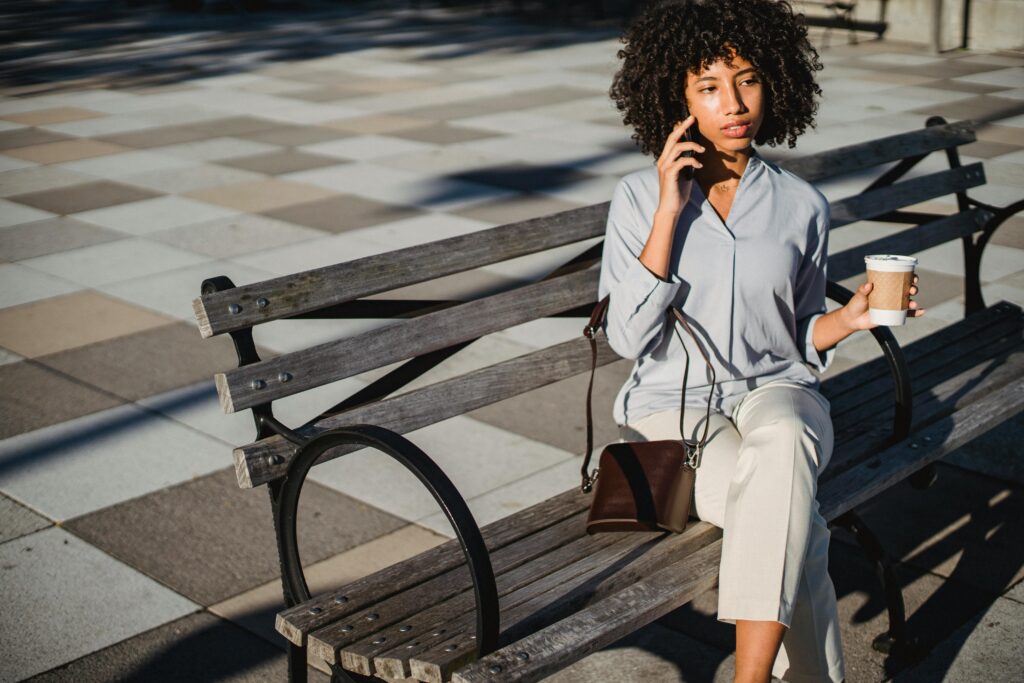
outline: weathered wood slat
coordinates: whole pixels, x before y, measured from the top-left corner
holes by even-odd
[[[948,344],[976,335],[987,335],[986,331],[991,325],[1004,324],[1008,316],[1019,322],[1020,316],[1020,307],[1004,302],[1000,302],[964,319],[951,323],[938,331],[916,340],[901,349],[908,363],[911,367],[917,359],[938,351]],[[882,376],[891,376],[886,359],[879,357],[828,379],[822,383],[822,393],[834,404],[841,400],[847,400],[842,395],[855,391],[869,380]]]
[[[595,557],[581,563],[584,571],[568,576],[550,575],[524,589],[520,600],[503,613],[503,621],[509,625],[503,629],[502,642],[511,642],[618,592],[684,557],[691,555],[721,538],[721,530],[705,522],[699,522],[682,534],[670,534],[649,540],[616,561]],[[435,644],[432,648],[413,656],[410,665],[414,679],[431,683],[442,683],[450,679],[452,671],[475,659],[475,644],[467,638],[467,621],[462,624],[461,632]]]
[[[609,201],[532,219],[277,278],[197,298],[193,305],[201,333],[204,338],[315,310],[513,258],[604,235]],[[239,313],[232,314],[228,308],[233,305],[239,306]],[[256,305],[258,299],[266,299],[266,306]]]
[[[215,379],[222,406],[229,413],[288,396],[411,357],[416,356],[539,318],[575,308],[596,296],[599,270],[591,268],[424,315],[413,320],[401,321],[386,328],[323,344],[216,375]]]
[[[298,645],[304,645],[306,634],[329,623],[346,617],[375,603],[422,583],[439,574],[464,564],[464,557],[457,540],[452,540],[346,585],[345,589],[314,597],[311,601],[277,613],[276,629],[290,641]],[[489,551],[495,553],[506,546],[576,515],[588,508],[590,499],[576,488],[536,504],[511,516],[500,519],[484,527],[481,531]],[[343,595],[346,599],[343,603],[336,602],[336,598]]]
[[[537,680],[592,653],[681,606],[713,587],[716,583],[722,543],[719,539],[688,556],[684,560],[668,566],[588,608],[549,626],[464,668],[453,674],[452,682],[473,683],[479,681],[530,681]],[[527,653],[524,659],[519,653]]]
[[[865,192],[831,203],[830,209],[831,217],[830,228],[835,229],[854,222],[874,218],[898,209],[984,184],[985,178],[982,162],[978,162],[961,167],[949,169],[904,181]]]
[[[379,425],[399,433],[406,433],[448,418],[546,385],[590,370],[590,344],[582,337],[533,352],[390,398],[354,409],[326,419],[300,432],[303,437],[311,437],[342,426],[362,423]],[[283,475],[294,454],[294,446],[280,437],[272,437],[235,449],[234,455],[239,484],[243,489],[258,486]],[[620,360],[602,336],[598,341],[598,366]],[[349,447],[328,451],[321,462],[343,455],[359,447]]]
[[[969,336],[946,334],[947,328],[936,332],[918,341],[935,343],[934,347],[926,351],[917,347],[916,343],[907,346],[904,353],[911,379],[911,383],[915,392],[925,391],[935,384],[999,353],[997,347],[1003,348],[1021,336],[1021,323],[1018,315],[997,318],[993,323],[975,331]],[[880,373],[871,378],[862,372],[863,382],[855,392],[846,392],[830,401],[832,420],[838,424],[855,423],[859,417],[851,414],[863,411],[865,405],[882,403],[887,408],[893,404],[893,381],[891,372],[886,368],[884,373]]]
[[[654,543],[664,535],[660,533],[640,533],[623,535],[610,534],[610,541],[588,553],[575,555],[571,562],[552,565],[543,557],[529,566],[520,568],[515,585],[511,585],[501,598],[501,611],[503,619],[508,617],[508,606],[522,601],[522,596],[535,594],[543,586],[562,584],[572,581],[595,566],[613,566],[642,546]],[[412,675],[409,661],[419,653],[430,650],[432,645],[451,642],[453,638],[461,641],[465,648],[475,653],[475,630],[476,614],[465,601],[454,600],[435,606],[428,618],[439,626],[414,640],[410,639],[387,647],[375,648],[373,663],[376,674],[381,677],[402,678]],[[347,670],[360,671],[350,665],[362,661],[354,659],[356,648],[346,647],[342,653],[342,663]],[[579,532],[584,533],[585,523],[580,523]]]
[[[811,183],[816,183],[832,178],[873,168],[880,165],[927,153],[974,142],[976,138],[974,130],[976,124],[971,121],[961,121],[918,130],[836,148],[802,158],[783,160],[779,165]]]
[[[1024,410],[1024,383],[1018,379],[997,389],[990,388],[986,381],[984,390],[976,400],[913,434],[906,442],[892,446],[871,459],[833,479],[827,488],[823,487],[819,499],[823,516],[831,520],[876,496],[905,478],[907,474],[941,458]]]
[[[454,674],[452,682],[497,681],[534,681],[579,659],[681,605],[715,584],[720,556],[719,541],[637,583],[632,587],[482,658]],[[910,473],[946,455],[1024,409],[1024,383],[1014,382],[994,391],[986,391],[984,397],[947,418],[924,429],[908,442],[894,446],[878,454],[877,458],[821,485],[819,496],[823,516],[830,520],[868,500],[905,478]],[[683,580],[695,585],[679,587]],[[661,601],[669,601],[667,610]]]
[[[872,254],[908,254],[917,253],[946,242],[970,235],[979,230],[993,214],[982,209],[973,209],[968,211],[941,218],[923,225],[912,227],[898,233],[862,244],[828,256],[828,278],[836,282],[856,275],[864,275],[866,281],[864,256]]]
[[[422,637],[441,624],[433,622],[431,608],[440,603],[462,605],[462,611],[474,609],[475,601],[470,574],[464,566],[458,566],[395,596],[376,602],[362,610],[313,631],[306,639],[311,652],[325,661],[336,662],[339,649],[346,647],[354,660],[368,649],[379,650],[370,640],[386,639],[389,644]],[[554,568],[575,561],[579,556],[594,552],[615,539],[589,537],[581,538],[585,525],[585,511],[580,512],[556,524],[504,547],[490,554],[500,596],[520,586],[526,577],[537,572],[538,563],[551,562]],[[372,654],[365,654],[351,670],[371,675],[369,664]],[[523,566],[528,563],[530,567],[524,571]],[[367,618],[376,614],[372,621]]]
[[[1024,375],[1024,352],[1019,349],[1008,353],[1005,357],[975,366],[941,383],[914,394],[914,414],[912,427],[914,431],[969,405],[983,396],[983,391],[989,391],[1012,382],[1019,382]],[[880,416],[876,413],[859,423],[855,422],[844,430],[837,430],[834,438],[850,445],[837,453],[822,476],[823,480],[831,479],[868,458],[889,440],[890,432],[888,424],[891,420],[892,409],[888,409]]]

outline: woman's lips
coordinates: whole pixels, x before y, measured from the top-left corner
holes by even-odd
[[[723,128],[722,131],[726,137],[735,138],[739,138],[746,137],[750,126],[749,124],[728,128]]]

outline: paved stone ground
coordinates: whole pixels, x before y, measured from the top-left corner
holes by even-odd
[[[20,21],[18,39],[0,49],[0,451],[0,680],[282,680],[285,661],[271,622],[280,600],[266,493],[236,488],[229,448],[251,439],[249,417],[220,415],[210,377],[234,359],[228,340],[200,341],[189,308],[203,278],[225,273],[239,284],[606,200],[619,176],[644,166],[606,93],[616,66],[616,22],[584,22],[575,9],[555,23],[430,5],[417,12],[402,3],[320,6],[243,16],[228,13],[170,14],[153,5],[66,3],[28,18],[34,3],[7,3],[3,13]],[[965,681],[1020,672],[1024,611],[1024,468],[1016,457],[1024,424],[1019,418],[949,457],[934,488],[922,493],[902,485],[862,511],[898,562],[911,628],[933,654],[917,667],[871,650],[870,640],[886,627],[873,572],[841,530],[834,533],[831,568],[840,602],[849,681]],[[957,52],[935,56],[916,46],[874,41],[851,45],[833,33],[819,78],[825,94],[817,126],[792,150],[761,150],[773,159],[920,128],[928,115],[979,121],[978,141],[961,149],[963,163],[983,161],[989,182],[974,195],[1002,206],[1024,195],[1024,53]],[[452,476],[483,523],[575,485],[582,426],[557,423],[543,406],[583,400],[579,378],[411,434]],[[320,469],[304,498],[302,548],[315,590],[352,579],[443,541],[452,534],[411,476],[356,454]],[[732,628],[715,621],[714,592],[551,680],[682,681],[731,680]],[[924,317],[895,332],[903,343],[963,316],[961,254],[953,244],[919,253]],[[985,300],[1024,303],[1024,220],[1006,223],[986,249],[983,270]],[[578,334],[578,323],[555,322],[502,333],[454,364],[455,370]],[[265,354],[290,350],[298,336],[327,340],[352,331],[350,323],[300,321],[256,333]],[[531,272],[529,260],[501,264],[449,281],[454,291],[478,292]],[[298,421],[370,380],[362,376],[279,406],[285,421]],[[879,354],[864,334],[841,343],[831,375]],[[832,236],[833,251],[887,234],[895,226],[853,225]],[[626,367],[620,362],[603,371],[598,389],[605,414]],[[833,198],[860,189],[866,178],[822,187]]]

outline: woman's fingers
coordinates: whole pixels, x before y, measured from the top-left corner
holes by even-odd
[[[691,115],[681,122],[677,123],[672,131],[669,135],[663,148],[663,152],[659,158],[659,163],[671,157],[673,147],[677,144],[688,128],[692,125],[695,120],[695,116]]]

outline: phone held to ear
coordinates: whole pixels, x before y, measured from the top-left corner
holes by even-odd
[[[688,165],[682,168],[681,177],[687,181],[692,181],[694,173],[694,167]],[[684,133],[683,140],[686,142],[694,142],[693,129],[696,124],[696,119],[688,128]],[[685,157],[694,157],[694,152],[688,149],[682,152],[678,158]],[[691,115],[685,106],[682,112],[683,121]]]

